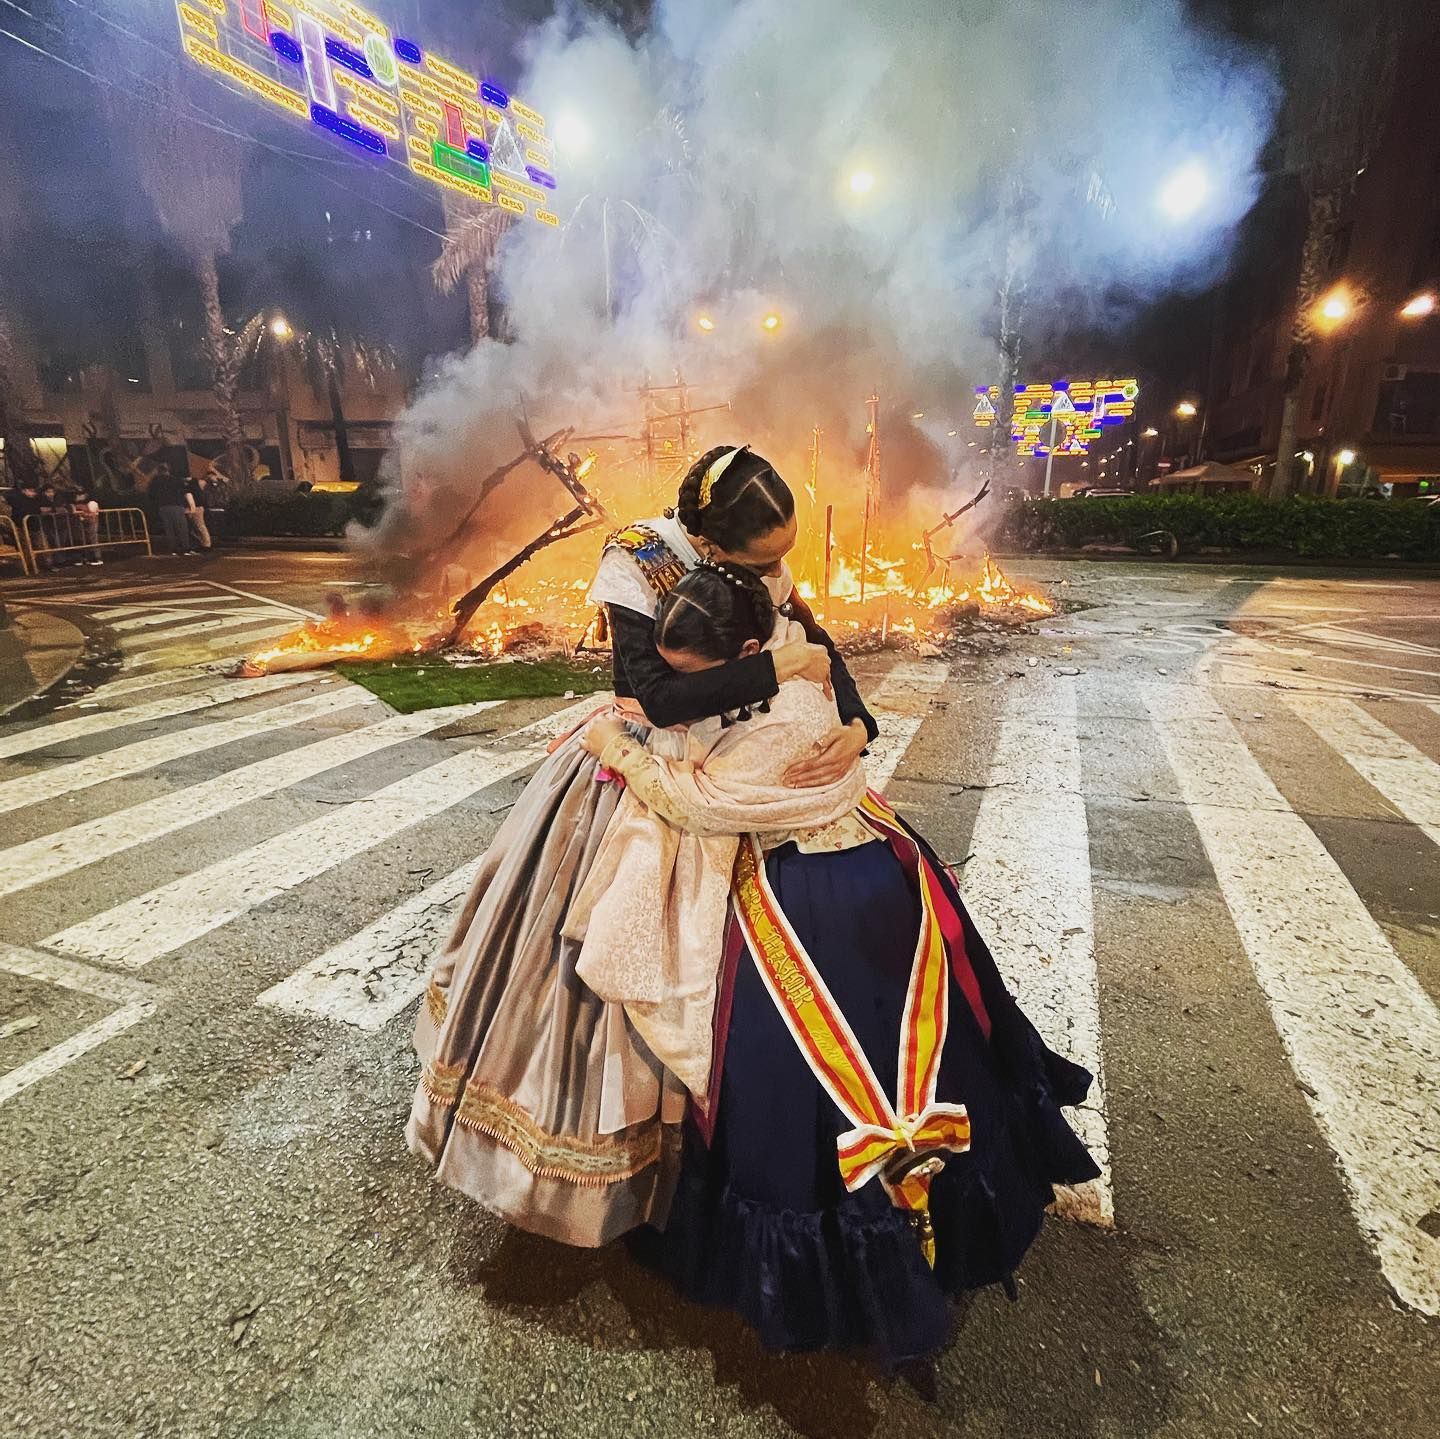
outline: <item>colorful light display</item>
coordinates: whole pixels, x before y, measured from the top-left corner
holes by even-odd
[[[546,135],[544,118],[490,80],[479,80],[409,38],[393,36],[383,22],[346,0],[287,0],[284,5],[257,0],[177,0],[182,47],[191,59],[224,81],[371,154],[393,160],[428,181],[553,227],[561,223],[550,207],[549,192],[556,188],[553,144]]]
[[[1133,417],[1140,386],[1135,379],[1104,379],[1016,385],[1010,432],[1019,456],[1047,456],[1050,452],[1050,427],[1053,416],[1056,424],[1054,454],[1058,456],[1088,455],[1092,441],[1101,437],[1105,427],[1124,424]],[[998,421],[1000,393],[999,386],[980,386],[975,389],[977,401],[972,417],[978,426],[991,426]]]

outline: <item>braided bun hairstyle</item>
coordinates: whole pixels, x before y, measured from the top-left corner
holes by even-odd
[[[760,537],[782,527],[795,515],[794,495],[769,461],[743,447],[715,482],[706,505],[701,505],[701,492],[708,469],[735,447],[726,445],[713,448],[702,455],[688,471],[681,485],[673,513],[688,533],[706,539],[720,549],[733,554],[745,550]]]
[[[737,658],[745,644],[753,639],[762,645],[769,640],[774,626],[775,609],[762,580],[740,566],[706,563],[686,575],[660,602],[655,621],[656,646],[694,654],[706,660],[724,662]]]

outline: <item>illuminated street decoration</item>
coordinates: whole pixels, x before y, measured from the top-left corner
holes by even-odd
[[[1132,419],[1140,387],[1135,379],[1105,379],[1017,385],[1010,431],[1018,456],[1045,456],[1050,453],[1051,423],[1055,424],[1054,454],[1060,456],[1088,455],[1091,442],[1101,437],[1105,427],[1121,425]],[[1000,394],[999,386],[980,386],[975,389],[977,401],[972,417],[978,426],[991,426],[998,421]]]
[[[430,182],[554,227],[560,224],[548,194],[556,188],[553,142],[545,134],[545,119],[492,81],[477,79],[407,37],[393,36],[383,22],[347,0],[291,0],[279,5],[260,0],[180,0],[176,7],[184,51],[191,59],[227,83],[372,155],[388,158]]]

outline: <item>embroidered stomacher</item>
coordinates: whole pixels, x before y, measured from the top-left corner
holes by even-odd
[[[625,551],[639,567],[643,576],[660,597],[666,594],[688,573],[685,564],[655,530],[643,524],[634,524],[617,531],[607,539],[606,548],[615,547]]]

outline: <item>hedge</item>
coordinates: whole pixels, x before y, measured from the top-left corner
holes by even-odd
[[[378,516],[379,500],[373,493],[362,490],[351,493],[298,492],[294,491],[277,493],[260,491],[229,498],[225,519],[225,533],[237,536],[277,536],[326,537],[343,535],[352,518],[371,525]]]
[[[1140,496],[1099,499],[1080,498],[1043,502],[1014,502],[1008,506],[995,539],[996,547],[1026,552],[1049,548],[1076,549],[1088,544],[1121,543],[1133,546],[1141,536],[1161,530],[1174,534],[1182,554],[1209,549],[1266,551],[1319,559],[1367,560],[1396,557],[1414,561],[1440,561],[1440,507],[1420,501],[1332,500],[1301,497],[1275,503],[1251,494]]]

